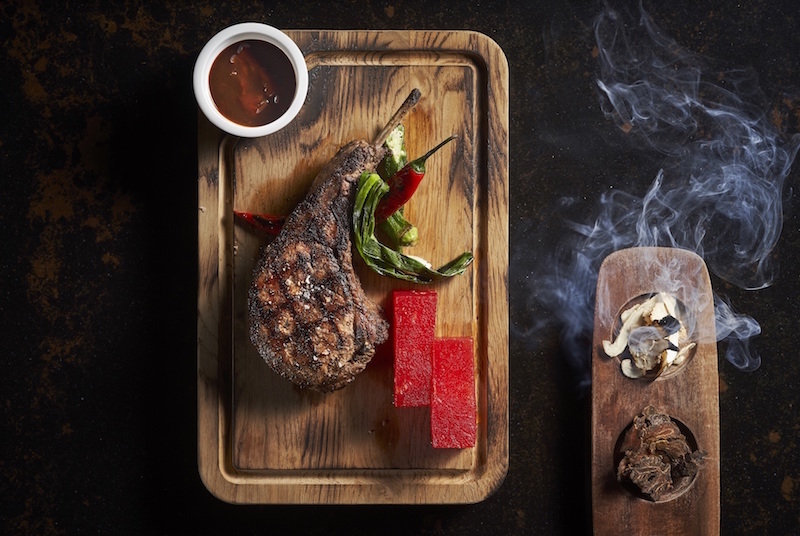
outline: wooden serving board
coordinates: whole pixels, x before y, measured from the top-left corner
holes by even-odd
[[[717,535],[720,529],[719,408],[716,338],[713,296],[708,271],[702,259],[693,252],[672,248],[632,248],[614,252],[604,260],[598,275],[593,342],[592,377],[592,446],[591,451],[593,528],[596,535],[637,534],[660,535]],[[641,297],[661,291],[673,293],[696,318],[694,341],[698,344],[694,355],[684,366],[673,373],[666,372],[655,380],[630,379],[621,373],[619,359],[607,357],[603,349],[602,340],[613,340],[616,321],[620,313]],[[685,490],[669,499],[658,502],[637,496],[617,482],[615,452],[620,437],[647,405],[652,405],[685,426],[684,435],[706,454],[699,473]]]
[[[308,97],[296,120],[278,133],[257,140],[226,137],[201,116],[199,120],[198,460],[201,477],[210,492],[232,503],[475,503],[489,496],[505,478],[508,462],[508,76],[506,59],[499,47],[485,35],[464,31],[287,31],[305,54],[310,76]],[[421,100],[404,121],[409,157],[414,158],[453,133],[459,136],[428,161],[426,178],[406,208],[405,216],[419,227],[420,243],[408,252],[426,258],[438,267],[467,249],[475,253],[475,261],[465,274],[432,285],[438,292],[436,336],[469,336],[474,339],[478,428],[477,446],[469,449],[432,449],[428,408],[394,408],[392,401],[392,358],[390,348],[382,347],[364,372],[345,388],[329,395],[300,390],[270,371],[249,341],[246,297],[259,251],[269,238],[234,220],[233,210],[286,214],[304,197],[316,173],[343,144],[355,139],[372,140],[414,87],[421,89]],[[386,307],[392,290],[416,286],[376,275],[356,255],[354,262],[368,297]]]

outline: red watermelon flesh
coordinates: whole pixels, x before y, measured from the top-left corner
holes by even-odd
[[[466,448],[475,446],[477,432],[475,386],[475,376],[473,360],[473,340],[467,337],[436,338],[433,344],[432,363],[431,426],[432,444],[434,448]]]
[[[435,291],[395,290],[393,294],[393,312],[392,335],[394,350],[394,394],[393,399],[395,407],[415,407],[430,405],[432,351],[435,334],[437,295]]]

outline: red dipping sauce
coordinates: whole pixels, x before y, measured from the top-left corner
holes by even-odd
[[[215,59],[210,70],[209,79],[211,96],[220,112],[231,121],[246,126],[262,126],[276,120],[289,109],[295,93],[297,84],[294,70],[289,59],[281,49],[270,43],[258,40],[243,40],[224,49]]]

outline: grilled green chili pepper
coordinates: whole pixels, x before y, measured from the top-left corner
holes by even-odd
[[[434,269],[424,260],[409,256],[386,246],[378,241],[374,234],[375,228],[375,210],[382,197],[389,191],[389,186],[375,173],[364,172],[360,177],[354,205],[353,222],[356,249],[367,265],[380,274],[416,283],[424,284],[463,273],[472,262],[474,258],[471,252],[465,252],[440,268]]]

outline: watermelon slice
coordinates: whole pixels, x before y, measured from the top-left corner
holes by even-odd
[[[473,340],[467,337],[436,338],[433,344],[432,361],[431,428],[432,447],[437,448],[466,448],[475,446],[477,431],[475,385],[475,376],[473,358]]]
[[[396,407],[415,407],[430,405],[432,348],[435,335],[437,296],[436,291],[402,290],[395,290],[392,295],[393,299],[393,316],[392,335],[394,350],[394,387],[393,402]]]

